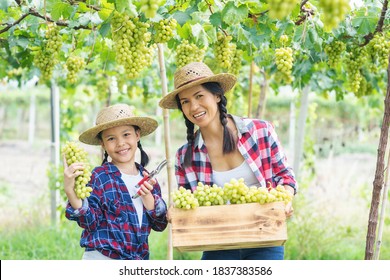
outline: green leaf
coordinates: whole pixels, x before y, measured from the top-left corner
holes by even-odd
[[[220,12],[219,12],[212,14],[209,18],[210,23],[214,26],[217,27],[221,26],[222,24],[222,16]]]
[[[172,16],[177,21],[180,26],[183,26],[187,21],[191,20],[191,19],[190,15],[185,12],[180,11],[176,11]]]
[[[222,19],[226,24],[230,25],[234,25],[239,23],[244,20],[248,17],[248,11],[247,6],[243,5],[236,7],[232,1],[227,3],[222,11]]]
[[[103,38],[107,36],[107,33],[108,35],[111,27],[111,26],[109,22],[104,22],[106,23],[103,23],[99,29],[99,33]]]
[[[72,13],[73,9],[73,7],[66,3],[58,2],[56,3],[55,3],[51,12],[52,19],[56,21],[60,19],[62,17],[66,19],[69,18]]]
[[[192,33],[191,26],[188,22],[182,26],[178,25],[177,28],[177,34],[183,39],[188,39]]]

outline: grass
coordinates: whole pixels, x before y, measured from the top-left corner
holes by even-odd
[[[366,228],[345,225],[331,217],[327,218],[304,209],[301,215],[288,221],[288,240],[286,244],[285,260],[360,260],[364,259]],[[79,245],[81,230],[75,222],[63,221],[57,226],[52,226],[48,223],[33,222],[30,226],[26,225],[0,232],[0,260],[80,260],[83,250]],[[150,260],[168,260],[168,230],[161,232],[152,232],[149,238]],[[390,237],[388,227],[383,234],[380,260],[390,260]],[[173,249],[173,260],[199,260],[202,252],[187,252],[181,253]]]

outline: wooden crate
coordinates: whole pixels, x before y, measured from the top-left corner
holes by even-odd
[[[173,246],[182,252],[187,251],[201,251],[231,249],[279,246],[284,244],[287,239],[287,231],[285,211],[285,206],[284,202],[275,202],[261,205],[256,203],[214,206],[202,206],[195,209],[187,210],[172,208],[172,238]]]

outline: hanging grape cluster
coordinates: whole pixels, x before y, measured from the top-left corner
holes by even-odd
[[[138,17],[130,17],[129,15],[115,11],[111,22],[114,45],[117,62],[124,67],[127,77],[131,79],[138,77],[143,69],[151,65],[153,57],[153,48],[146,46],[151,39],[151,33],[148,32],[149,24],[140,21]]]
[[[196,46],[195,44],[191,43],[190,44],[188,40],[183,40],[180,45],[177,46],[176,51],[176,64],[178,68],[180,68],[192,62],[200,62],[204,59],[205,49],[201,49]]]
[[[164,43],[169,41],[174,35],[174,30],[175,30],[177,26],[177,22],[176,20],[172,18],[173,19],[165,19],[161,20],[157,23],[154,24],[155,30],[156,30],[155,37],[155,42],[158,43]]]
[[[139,1],[140,7],[140,11],[144,13],[147,18],[151,18],[155,17],[157,11],[162,1],[160,0],[141,0]]]
[[[283,202],[286,204],[292,201],[293,195],[282,186],[279,185],[274,188],[265,188],[253,186],[250,187],[246,185],[243,178],[237,179],[233,178],[222,187],[215,185],[204,185],[203,183],[199,182],[196,190],[192,193],[190,190],[180,187],[172,193],[172,196],[175,208],[192,209],[201,206],[207,206],[233,204],[256,203],[264,204],[274,202]]]
[[[34,59],[34,63],[40,70],[42,76],[42,80],[47,81],[51,79],[54,68],[58,61],[59,52],[61,48],[62,44],[62,38],[59,33],[59,29],[54,25],[48,25],[48,29],[45,35],[45,43],[43,47],[38,50],[35,54]]]
[[[379,33],[376,33],[373,38],[367,46],[368,50],[368,52],[371,56],[373,61],[373,63],[377,63],[381,69],[387,69],[388,65],[388,59],[390,51],[390,41],[386,40],[385,36]]]
[[[78,79],[77,74],[84,68],[86,64],[83,58],[76,56],[69,56],[66,62],[67,74],[67,78],[68,82],[72,84],[76,83]]]
[[[236,48],[233,55],[230,68],[229,67],[229,72],[233,74],[234,75],[238,75],[240,70],[242,67],[242,59],[243,51],[239,49]]]
[[[327,32],[331,32],[333,28],[337,27],[341,21],[343,21],[346,15],[350,10],[349,0],[319,0],[318,6],[322,10],[321,15],[321,19],[324,25],[324,30]]]
[[[366,49],[358,46],[355,46],[351,48],[351,50],[347,53],[346,57],[345,62],[349,85],[351,91],[356,94],[359,90],[361,81],[362,81],[362,73],[361,71],[365,64],[366,64],[368,56],[367,51]]]
[[[299,0],[268,0],[269,10],[269,17],[272,19],[278,19],[280,20],[288,16],[299,2]]]
[[[236,50],[236,45],[233,43],[231,43],[232,38],[233,37],[224,35],[222,32],[218,32],[217,35],[217,40],[214,47],[214,53],[216,61],[219,67],[226,69],[229,69],[231,66],[232,60]]]
[[[328,61],[327,62],[330,67],[336,67],[341,63],[342,59],[342,53],[345,51],[346,47],[345,43],[335,40],[329,44],[325,46],[324,50],[328,57]]]
[[[76,162],[81,162],[85,164],[83,174],[76,177],[75,185],[74,189],[77,197],[83,199],[89,197],[92,190],[92,188],[86,185],[90,181],[91,175],[91,169],[88,160],[88,155],[86,151],[82,148],[75,142],[68,142],[62,147],[62,155],[64,153],[67,164],[70,165]]]
[[[280,39],[281,43],[282,43],[282,47],[278,48],[275,49],[275,59],[277,70],[275,77],[276,81],[281,82],[279,83],[290,84],[293,80],[292,74],[293,60],[293,50],[289,47],[285,46],[289,39],[287,35],[282,35]]]

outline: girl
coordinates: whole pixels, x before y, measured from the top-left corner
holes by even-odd
[[[244,178],[246,185],[251,186],[265,187],[282,185],[293,194],[296,194],[297,185],[293,172],[286,162],[286,158],[278,139],[277,135],[272,125],[265,121],[234,116],[227,113],[226,106],[227,100],[224,94],[234,86],[236,79],[233,75],[224,73],[216,75],[204,63],[194,62],[183,67],[176,72],[174,78],[175,89],[161,100],[159,104],[162,108],[171,109],[179,108],[182,112],[187,129],[187,142],[176,152],[175,171],[178,185],[192,190],[196,189],[198,182],[210,185],[215,184],[222,186],[233,178]],[[203,252],[202,259],[284,259],[284,246],[277,247],[244,249],[238,250],[209,251]],[[286,215],[290,217],[294,211],[290,202],[286,207]],[[195,126],[200,128],[194,133]]]
[[[151,230],[162,231],[167,227],[166,210],[166,205],[162,198],[160,187],[156,180],[152,179],[141,186],[140,198],[131,199],[137,190],[136,185],[147,173],[144,168],[150,160],[140,144],[140,138],[153,132],[158,126],[157,121],[151,118],[134,116],[130,106],[123,104],[118,104],[102,109],[98,114],[95,127],[89,129],[80,135],[79,140],[87,144],[96,145],[101,145],[105,152],[105,157],[101,166],[95,167],[92,172],[91,179],[87,186],[94,188],[89,198],[81,200],[74,192],[75,178],[83,173],[83,163],[73,163],[69,167],[64,159],[64,188],[69,201],[66,208],[66,217],[77,222],[83,229],[80,245],[85,248],[83,259],[149,259],[148,237]],[[138,147],[141,153],[141,164],[135,163],[135,154]],[[109,156],[112,161],[107,161]]]

